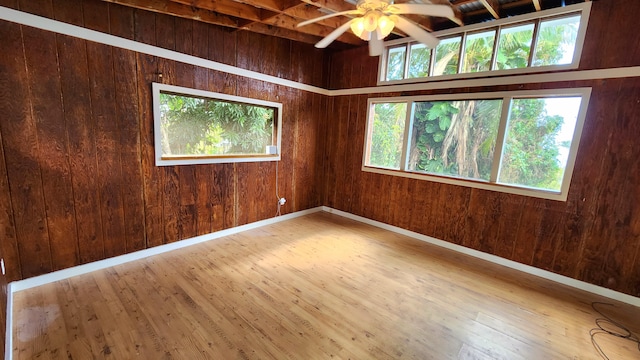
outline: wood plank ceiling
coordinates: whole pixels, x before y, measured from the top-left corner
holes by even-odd
[[[306,43],[314,44],[349,19],[344,16],[339,16],[298,28],[297,23],[335,12],[353,10],[357,0],[174,0],[103,0],[123,5],[195,20],[227,27],[232,31],[250,31],[289,39]],[[413,15],[406,16],[428,31],[434,31],[531,12],[582,2],[591,0],[397,0],[396,3],[431,3],[451,6],[456,16],[454,20],[443,18]],[[349,31],[337,39],[331,47],[338,48],[361,46],[365,43]],[[395,29],[388,39],[407,36]]]

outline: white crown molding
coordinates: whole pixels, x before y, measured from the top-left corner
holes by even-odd
[[[457,88],[539,83],[636,77],[640,77],[640,66],[590,70],[574,70],[542,74],[515,75],[489,78],[466,79],[436,82],[395,85],[385,85],[370,87],[331,90],[252,71],[162,48],[69,24],[47,18],[0,6],[0,19],[19,24],[99,43],[180,62],[292,88],[328,96],[336,96],[374,94],[393,92],[448,89]]]
[[[4,7],[0,7],[0,19],[40,29],[120,48],[136,52],[159,57],[184,63],[267,82],[316,93],[328,95],[326,89],[268,75],[205,59],[123,38],[78,26]]]

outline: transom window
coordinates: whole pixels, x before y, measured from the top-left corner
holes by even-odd
[[[551,66],[558,69],[578,67],[591,4],[585,3],[535,13],[434,33],[440,40],[440,44],[434,49],[430,49],[419,43],[402,39],[385,43],[386,51],[381,57],[379,84],[436,80],[448,78],[461,78],[487,76],[489,71],[493,75],[504,73],[517,73],[543,71],[549,71]]]
[[[233,162],[270,161],[280,160],[280,143],[282,104],[254,99],[155,83],[153,85],[156,166],[172,165]]]
[[[591,90],[587,88],[574,89],[426,96],[370,99],[362,170],[442,182],[557,200],[566,200],[568,189]]]

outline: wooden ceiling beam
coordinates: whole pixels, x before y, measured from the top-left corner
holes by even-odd
[[[500,17],[499,13],[500,11],[500,5],[497,0],[480,0],[482,4],[491,14],[494,18],[495,19],[499,19]]]
[[[238,2],[247,5],[276,12],[282,12],[282,5],[281,1],[275,0],[238,0]]]
[[[283,12],[289,9],[299,7],[305,7],[303,6],[307,5],[300,0],[278,0],[281,5],[280,9],[281,8]]]
[[[301,6],[292,7],[284,11],[283,13],[297,19],[301,21],[313,19],[327,14],[320,11],[317,7],[306,4],[302,4]],[[337,17],[326,19],[316,23],[319,24],[334,28],[336,28],[340,26],[346,21],[344,17]]]
[[[205,0],[172,0],[170,1],[159,1],[165,3],[179,3],[191,7],[204,9],[227,15],[233,16],[238,18],[251,20],[254,21],[260,21],[263,15],[262,10],[249,5],[243,4],[228,0],[215,1]]]
[[[536,11],[541,11],[541,7],[540,0],[532,0],[533,2],[534,8],[535,6]]]
[[[222,14],[177,3],[160,0],[104,0],[104,1],[144,10],[175,16],[182,18],[198,20],[207,23],[223,26],[236,28],[238,25],[238,19]]]
[[[335,29],[317,24],[312,24],[302,27],[297,27],[298,20],[285,14],[281,14],[272,18],[265,22],[266,24],[300,32],[321,37],[325,37]],[[348,31],[337,39],[337,41],[343,42],[355,45],[361,45],[362,41],[350,32]]]
[[[321,40],[321,37],[316,36],[287,29],[277,27],[261,23],[254,22],[243,28],[243,30],[259,33],[266,35],[274,36],[296,41],[310,44],[314,44]]]
[[[507,10],[512,8],[516,8],[524,6],[530,6],[531,4],[531,0],[518,0],[520,1],[515,1],[510,3],[506,3],[500,6],[502,10]],[[465,16],[470,17],[472,17],[485,14],[488,12],[486,9],[482,9],[478,10],[472,11],[465,13]]]
[[[457,6],[453,6],[448,0],[422,0],[421,3],[440,5],[445,5],[451,7],[454,13],[454,17],[449,19],[449,20],[453,22],[459,26],[464,26],[463,15]],[[441,21],[435,21],[431,17],[431,23],[438,23]],[[478,0],[467,0],[474,2]]]
[[[325,8],[337,12],[354,10],[357,8],[353,5],[342,0],[301,0],[306,3],[320,8]]]

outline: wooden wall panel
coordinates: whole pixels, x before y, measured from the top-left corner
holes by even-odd
[[[640,133],[636,115],[639,111],[640,83],[637,78],[625,78],[561,83],[531,84],[434,91],[413,91],[402,95],[560,88],[584,86],[592,87],[591,99],[567,202],[553,201],[410,179],[404,179],[357,171],[349,174],[360,166],[363,149],[366,103],[359,100],[359,96],[342,96],[330,100],[337,118],[328,124],[325,170],[325,204],[334,207],[488,253],[640,297],[640,246],[639,167],[637,139]],[[640,11],[630,0],[621,3],[594,2],[581,68],[604,68],[637,65],[639,57],[630,56],[624,49],[628,45],[631,52],[636,52],[633,20],[625,15],[625,6],[632,8],[631,12]],[[377,69],[370,65],[352,65],[364,55],[355,49],[332,55],[330,85],[335,88],[366,86]],[[619,24],[613,32],[601,32],[602,24],[616,18]],[[347,124],[357,124],[361,131],[352,132]],[[399,95],[387,93],[369,95],[373,97]],[[352,196],[352,204],[341,200],[344,196]],[[387,210],[378,204],[387,204]],[[339,183],[340,178],[350,179]]]
[[[5,283],[2,288],[6,291],[6,282],[17,280],[22,277],[21,272],[18,244],[18,235],[16,229],[15,216],[11,196],[11,192],[8,175],[6,155],[10,154],[17,155],[9,147],[6,152],[4,147],[16,146],[6,139],[2,139],[2,130],[11,128],[10,124],[17,122],[20,116],[25,116],[27,112],[27,105],[22,96],[25,91],[18,82],[21,77],[19,73],[14,72],[19,64],[12,58],[5,55],[0,55],[0,110],[5,114],[0,125],[0,142],[2,148],[0,152],[0,230],[4,236],[0,242],[0,251],[8,264],[16,264],[16,266],[7,269],[7,276],[2,278]],[[9,51],[22,48],[18,39],[20,35],[20,28],[15,24],[0,23],[0,31],[10,30],[16,30],[15,34],[5,39],[5,48]],[[6,301],[6,293],[4,293],[4,298]]]
[[[115,93],[116,115],[119,120],[119,127],[120,131],[118,148],[120,152],[121,170],[121,179],[119,183],[123,201],[125,251],[128,252],[145,249],[144,209],[142,169],[140,135],[140,122],[138,109],[137,88],[136,56],[134,52],[118,49],[113,49],[113,56],[115,73]]]
[[[31,28],[23,27],[23,34],[25,61],[27,70],[27,80],[32,108],[32,114],[39,143],[40,167],[48,228],[49,242],[53,270],[67,267],[75,262],[75,253],[66,239],[76,237],[77,227],[73,202],[73,194],[68,157],[68,146],[62,100],[60,94],[61,84],[55,34],[47,33]],[[41,250],[47,251],[47,247],[43,247]]]
[[[98,188],[96,142],[94,120],[91,108],[91,93],[90,89],[86,42],[75,38],[58,35],[58,53],[60,64],[60,71],[65,118],[67,126],[67,136],[69,140],[69,158],[76,216],[78,223],[82,225],[78,227],[78,244],[68,250],[73,257],[77,252],[83,261],[89,261],[101,258],[102,254],[97,252],[103,250],[102,235],[101,211],[94,211],[100,208],[100,198]],[[67,266],[74,264],[78,261],[74,258]]]
[[[321,178],[322,148],[315,145],[323,139],[326,97],[197,67],[1,21],[0,36],[3,40],[3,51],[0,55],[0,110],[4,115],[0,125],[0,197],[3,201],[0,210],[1,250],[6,261],[10,280],[17,280],[72,266],[272,217],[276,213],[275,162],[155,167],[151,82],[161,82],[284,103],[283,154],[279,172],[280,195],[291,201],[282,210],[290,212],[322,205]],[[231,33],[215,26],[131,9],[95,0],[82,0],[80,12],[76,1],[39,1],[19,3],[25,10],[77,25],[233,65],[239,63],[286,78],[294,76],[290,68],[292,44],[286,40],[266,38],[262,35]],[[311,74],[314,67],[323,61],[322,57],[297,64],[299,72]],[[260,60],[243,57],[260,55]]]

